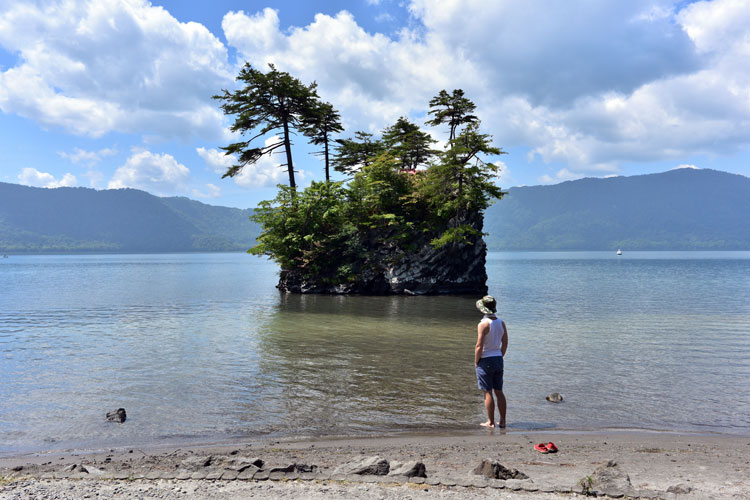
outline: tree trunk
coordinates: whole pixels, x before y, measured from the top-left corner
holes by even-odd
[[[296,188],[293,163],[290,144],[289,135],[289,128],[287,118],[283,119],[284,142],[286,154],[288,171],[290,184],[290,187],[294,189]]]
[[[327,135],[326,136],[324,140],[324,145],[325,167],[325,172],[326,182],[329,182],[329,143]]]

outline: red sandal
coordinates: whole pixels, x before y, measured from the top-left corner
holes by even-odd
[[[549,451],[545,444],[541,443],[534,445],[534,449],[542,453],[548,453]]]
[[[555,453],[559,450],[553,442],[549,442],[548,444],[547,442],[546,449],[551,453]]]

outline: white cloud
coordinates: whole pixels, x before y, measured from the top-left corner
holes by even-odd
[[[132,188],[144,190],[157,195],[166,195],[182,193],[186,192],[190,173],[189,169],[176,161],[174,157],[168,154],[155,154],[148,151],[136,151],[128,159],[125,164],[117,169],[108,185],[108,189]]]
[[[545,174],[539,177],[539,181],[543,184],[559,183],[560,182],[572,180],[576,180],[585,177],[582,174],[570,171],[566,167],[558,171],[553,178],[549,174]]]
[[[422,29],[402,30],[396,37],[367,33],[345,10],[333,16],[319,14],[309,25],[282,30],[278,13],[270,8],[252,15],[234,11],[226,15],[222,23],[228,42],[257,68],[272,62],[306,82],[317,80],[321,96],[340,110],[349,136],[357,129],[377,132],[403,114],[421,122],[428,100],[441,89],[463,88],[476,103],[486,130],[493,133],[498,146],[531,148],[530,158],[565,164],[570,176],[618,174],[622,162],[659,161],[697,154],[728,154],[750,145],[750,68],[746,63],[750,50],[750,3],[739,0],[721,0],[694,3],[679,12],[680,4],[670,0],[601,1],[597,3],[569,1],[485,2],[478,0],[412,1],[408,8]]]
[[[216,173],[222,175],[235,163],[236,159],[233,155],[226,155],[223,151],[216,149],[207,149],[203,147],[196,148],[196,150],[199,155],[212,170]]]
[[[0,46],[19,55],[19,64],[0,73],[0,110],[36,120],[43,126],[58,127],[72,133],[97,137],[112,131],[144,133],[166,138],[199,135],[205,138],[223,136],[223,116],[209,96],[231,83],[232,73],[227,64],[227,52],[223,44],[202,25],[195,23],[180,23],[165,10],[144,0],[99,0],[95,2],[70,1],[38,4],[19,2],[0,13]]]
[[[115,149],[111,148],[104,148],[97,151],[88,151],[75,147],[71,153],[62,151],[58,152],[58,155],[71,161],[71,162],[76,164],[81,163],[91,166],[100,162],[102,158],[115,155],[119,152]]]
[[[217,198],[221,196],[221,189],[217,186],[213,184],[209,183],[205,185],[206,191],[204,192],[194,189],[192,191],[193,196],[200,198]]]
[[[273,157],[265,155],[254,164],[245,166],[238,175],[233,177],[236,184],[245,188],[254,188],[274,186],[288,181],[288,173],[286,167],[282,167],[282,162],[278,161],[279,156],[278,151]],[[222,175],[238,160],[232,155],[225,155],[223,151],[216,149],[207,149],[202,147],[195,149],[199,155],[214,172]],[[310,174],[303,170],[299,171],[295,170],[295,178],[298,184],[307,179]],[[279,137],[273,136],[265,140],[266,146],[279,142]]]
[[[24,168],[18,176],[19,183],[25,185],[37,187],[51,188],[64,187],[72,187],[77,185],[77,180],[75,176],[67,172],[59,181],[52,174],[38,171],[34,168]]]

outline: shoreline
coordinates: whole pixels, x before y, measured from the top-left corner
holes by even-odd
[[[198,449],[244,446],[249,444],[274,443],[341,442],[393,439],[411,440],[441,438],[468,438],[486,433],[502,435],[535,434],[553,434],[567,436],[593,436],[628,435],[638,437],[643,437],[651,435],[674,436],[714,437],[732,439],[750,439],[750,431],[737,433],[687,430],[656,429],[620,427],[579,429],[549,428],[535,428],[525,429],[511,427],[503,429],[469,428],[457,428],[431,429],[423,431],[408,430],[399,432],[376,431],[364,434],[277,435],[233,435],[198,437],[169,438],[159,442],[138,442],[127,444],[112,444],[71,446],[56,448],[39,448],[0,450],[0,469],[5,461],[37,456],[53,456],[70,454],[81,455],[93,455],[109,453],[113,450],[138,449],[154,453],[179,449]]]
[[[345,498],[351,496],[399,498],[407,492],[414,498],[428,498],[439,490],[441,498],[473,498],[488,494],[498,485],[512,498],[568,498],[580,490],[579,482],[609,462],[629,478],[631,490],[624,492],[628,496],[644,498],[750,498],[750,436],[632,430],[586,431],[507,431],[482,429],[468,432],[404,434],[373,437],[334,437],[283,439],[265,438],[183,445],[171,445],[89,451],[77,450],[39,452],[0,457],[0,498],[44,497],[39,491],[61,492],[71,488],[81,495],[111,492],[110,488],[153,488],[170,498],[241,498],[254,492],[270,498],[293,495],[326,498]],[[377,455],[391,462],[420,461],[426,466],[426,483],[399,477],[335,475],[336,468],[346,463]],[[260,471],[257,477],[239,481],[229,465],[241,458],[262,459],[267,470],[298,464],[317,467],[316,477],[293,472],[272,477]],[[470,473],[485,458],[529,475],[527,480],[494,481]],[[544,455],[533,449],[534,443],[554,441],[560,451]],[[185,474],[187,465],[197,460],[214,464]],[[599,488],[599,492],[617,496],[617,489]],[[80,473],[82,465],[90,471]],[[188,495],[180,494],[187,487]]]

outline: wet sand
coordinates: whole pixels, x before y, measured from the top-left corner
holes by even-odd
[[[630,486],[625,490],[594,483],[591,489],[600,494],[646,498],[750,498],[750,436],[703,435],[650,432],[565,433],[559,432],[514,432],[479,430],[463,434],[404,435],[364,438],[284,440],[253,440],[185,447],[122,448],[96,452],[54,452],[0,457],[0,499],[45,498],[53,499],[102,498],[245,498],[253,496],[270,498],[569,498],[581,495],[580,480],[593,475],[596,469],[614,461],[617,472],[628,477]],[[376,455],[392,462],[420,461],[425,465],[427,478],[333,474],[336,468],[345,463]],[[471,472],[485,458],[525,473],[529,480],[490,480]],[[260,458],[265,464],[256,474],[239,474],[233,464]],[[534,443],[554,441],[560,451],[544,455],[534,449]],[[315,472],[271,472],[293,464],[317,466]]]

